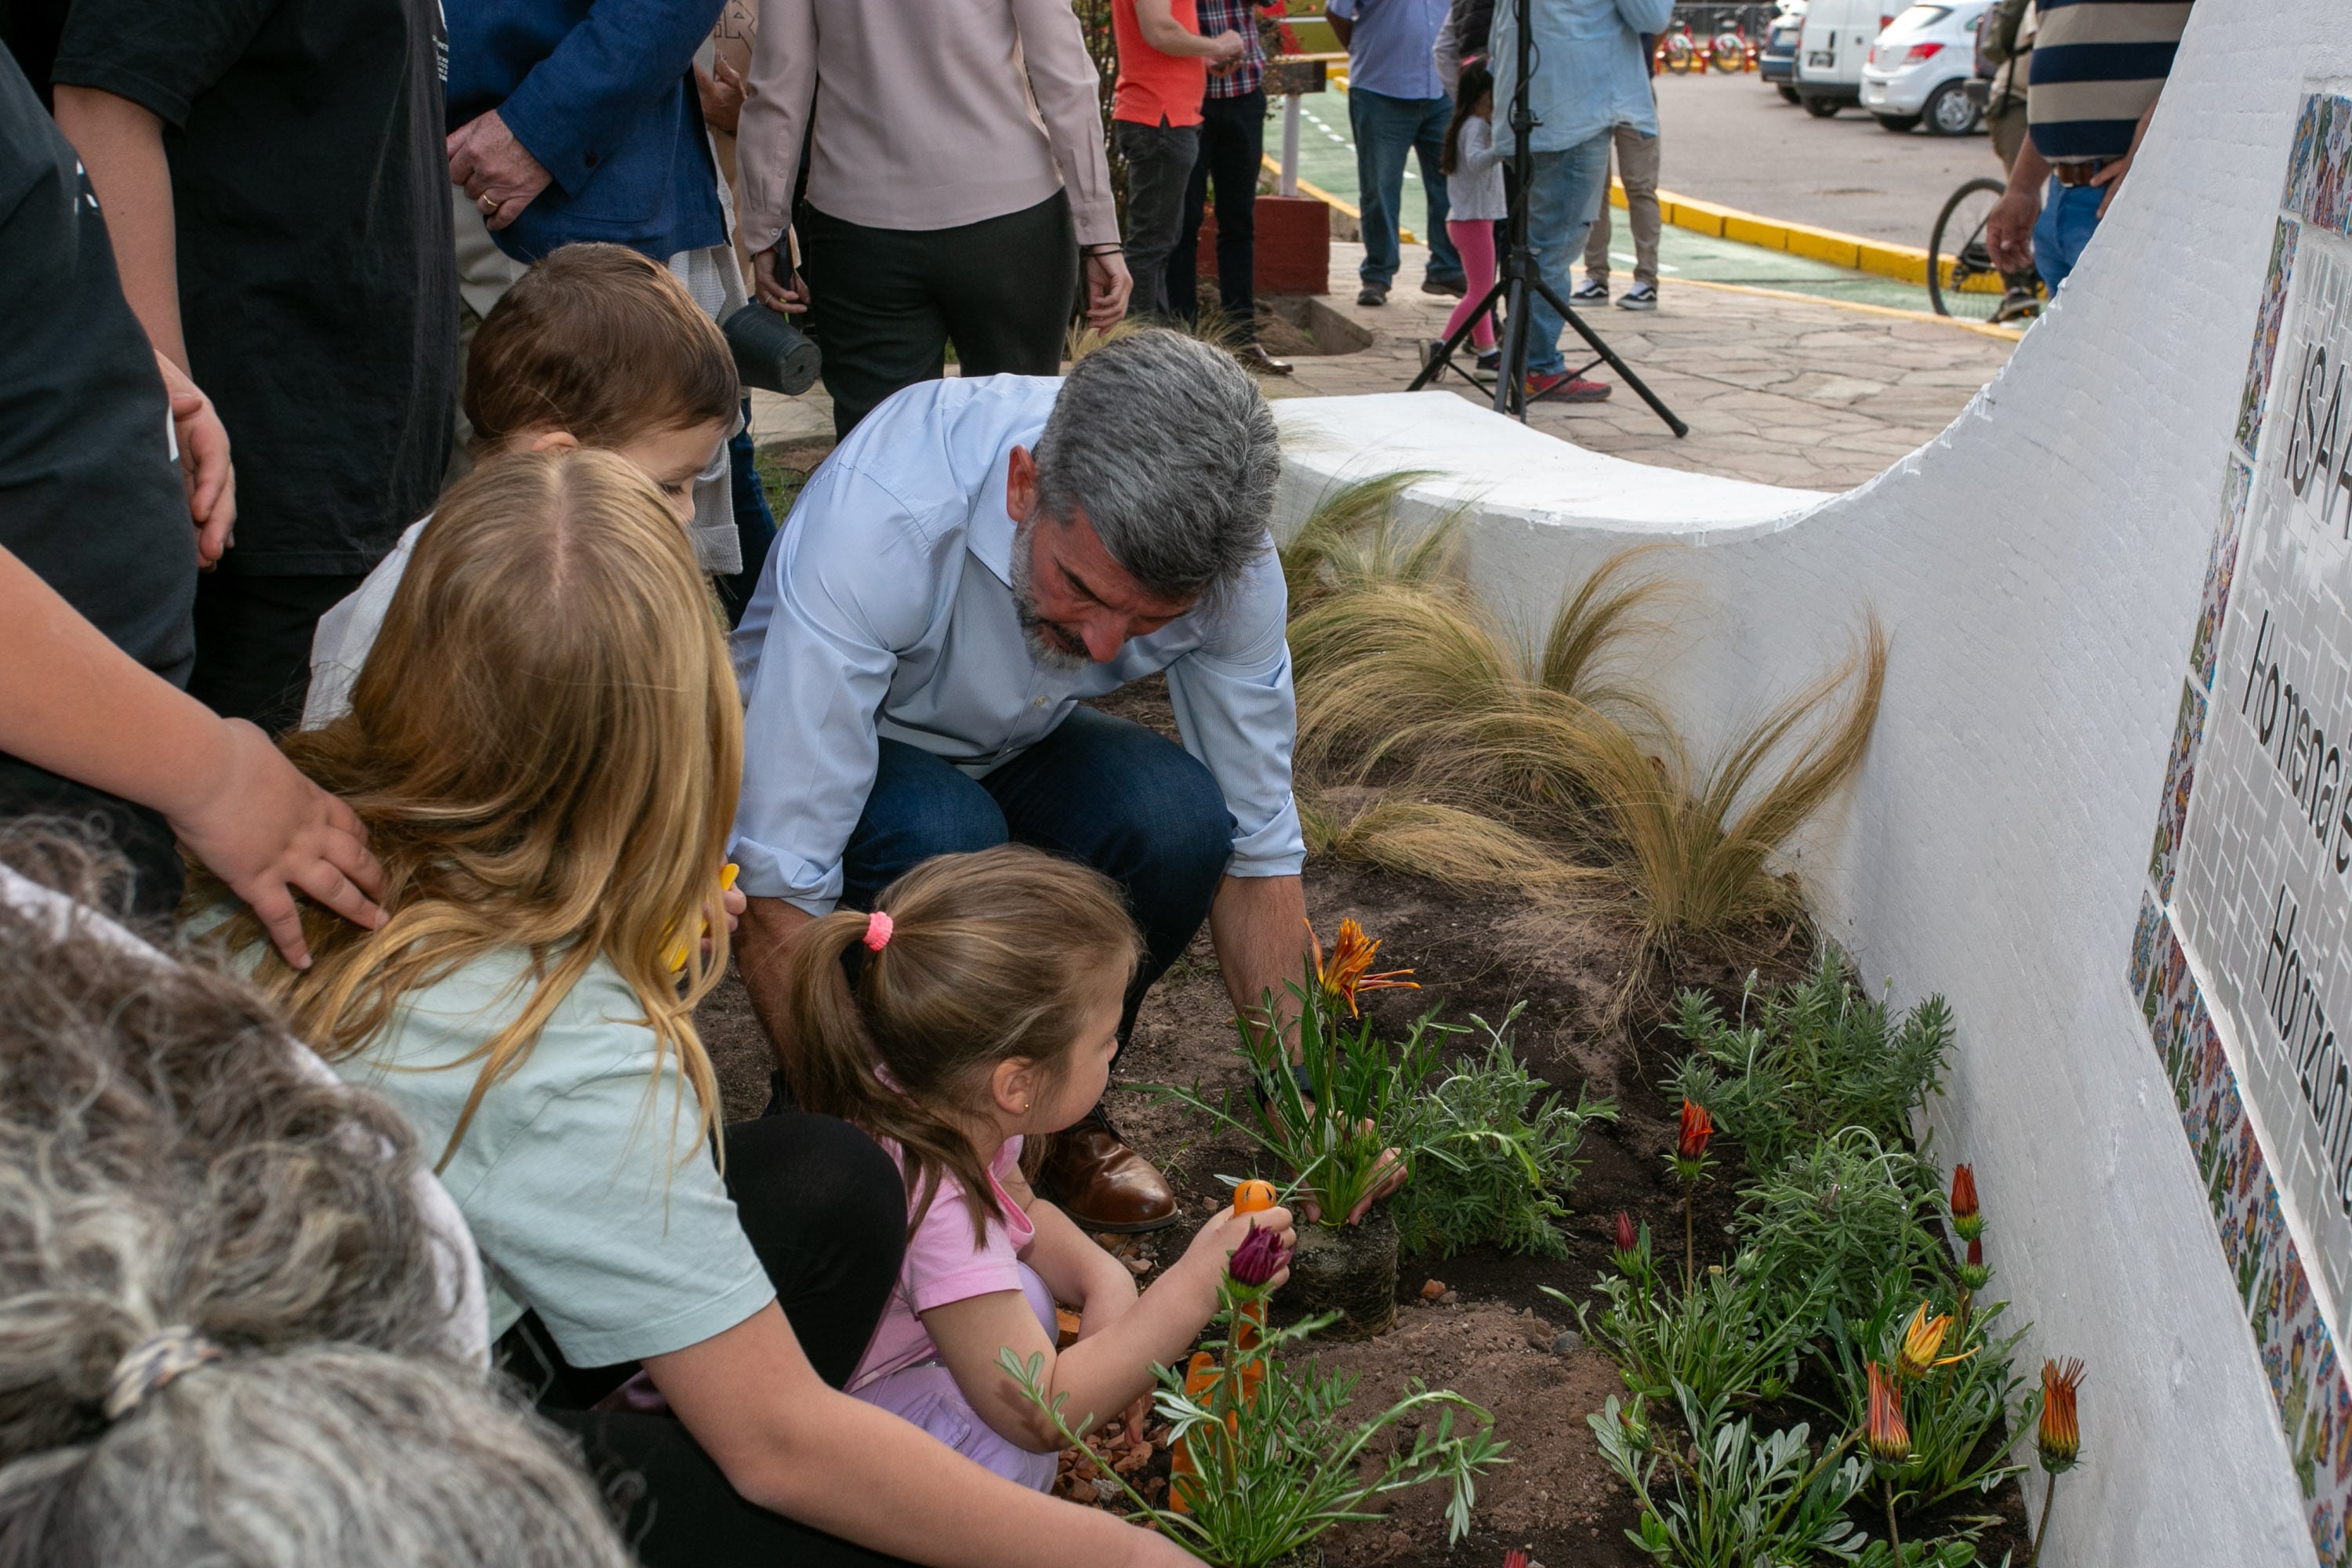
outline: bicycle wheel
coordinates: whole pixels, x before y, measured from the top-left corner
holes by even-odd
[[[2001,181],[1983,177],[1964,184],[1948,199],[1936,221],[1930,238],[1927,285],[1934,311],[1946,316],[1979,321],[1990,320],[2000,308],[2007,287],[1983,244],[1986,219],[2006,188]]]
[[[1741,69],[1745,55],[1744,39],[1735,33],[1727,30],[1716,36],[1712,41],[1710,63],[1717,72],[1733,75]]]
[[[1667,68],[1675,74],[1687,74],[1701,66],[1696,47],[1687,33],[1675,32],[1669,35],[1666,42]]]

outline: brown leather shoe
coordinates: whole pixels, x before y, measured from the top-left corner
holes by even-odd
[[[1122,1142],[1098,1111],[1050,1139],[1034,1182],[1039,1194],[1058,1205],[1080,1227],[1089,1231],[1121,1234],[1145,1232],[1172,1225],[1178,1217],[1175,1196],[1155,1166]]]
[[[1275,357],[1257,342],[1253,341],[1238,346],[1234,353],[1246,369],[1264,374],[1288,375],[1293,374],[1294,368],[1291,363]]]

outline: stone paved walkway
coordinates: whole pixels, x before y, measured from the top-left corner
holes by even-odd
[[[1669,281],[1657,311],[1639,314],[1606,306],[1589,313],[1593,328],[1692,428],[1679,441],[1630,390],[1621,385],[1604,405],[1532,405],[1530,425],[1591,449],[1660,466],[1812,489],[1839,490],[1858,485],[1940,432],[2005,362],[2015,344],[1948,324],[1869,313],[1842,306]],[[1379,309],[1355,306],[1353,281],[1360,247],[1334,244],[1331,293],[1321,302],[1376,334],[1371,346],[1346,355],[1299,357],[1294,377],[1266,383],[1270,395],[1328,395],[1402,390],[1419,367],[1419,342],[1439,337],[1453,300],[1417,292],[1423,262],[1418,247],[1408,247],[1398,288]],[[1451,376],[1438,384],[1485,404],[1490,395]],[[1618,379],[1603,366],[1595,378]]]
[[[1692,428],[1680,441],[1622,385],[1608,403],[1590,405],[1534,405],[1531,425],[1591,449],[1664,467],[1811,489],[1841,490],[1862,483],[1941,431],[2006,360],[2014,343],[1948,324],[1866,312],[1808,299],[1785,298],[1669,281],[1660,310],[1640,315],[1606,306],[1591,313],[1595,328]],[[1297,357],[1296,375],[1265,381],[1269,396],[1332,395],[1402,390],[1418,367],[1418,342],[1438,337],[1453,300],[1416,292],[1425,257],[1407,247],[1401,288],[1377,310],[1353,304],[1359,247],[1333,245],[1333,293],[1319,302],[1371,334],[1370,345],[1345,354]],[[761,443],[830,441],[831,406],[820,390],[795,400],[754,392],[754,431]],[[1451,377],[1439,385],[1485,403],[1487,395]]]

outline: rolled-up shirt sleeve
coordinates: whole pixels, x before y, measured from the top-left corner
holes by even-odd
[[[859,470],[828,463],[811,479],[777,541],[769,570],[778,574],[777,592],[745,698],[743,782],[730,856],[741,867],[738,885],[748,896],[781,899],[814,916],[830,912],[843,890],[842,855],[871,790],[878,755],[877,717],[898,664],[898,650],[920,636],[928,607],[921,595],[905,593],[906,582],[933,580],[931,566],[918,558],[924,531],[895,524],[906,511],[887,489]]]
[[[1286,596],[1278,563],[1270,548],[1219,611],[1216,629],[1202,646],[1174,661],[1166,671],[1171,704],[1186,749],[1208,767],[1222,789],[1234,822],[1234,848],[1228,874],[1249,878],[1298,875],[1304,864],[1305,842],[1294,794],[1292,763],[1297,724],[1292,664],[1286,637]]]

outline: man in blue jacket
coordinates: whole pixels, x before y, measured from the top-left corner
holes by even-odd
[[[703,309],[721,322],[747,301],[731,243],[691,67],[719,17],[724,0],[468,0],[448,7],[448,171],[504,253],[527,264],[568,243],[591,241],[624,244],[671,267]],[[751,466],[750,441],[741,434],[721,448],[696,487],[697,515],[691,531],[699,565],[721,580],[756,572],[775,528],[754,485],[745,492],[757,502],[738,525],[730,468]],[[469,309],[484,314],[509,279],[502,272],[490,281],[462,276]]]
[[[725,246],[729,242],[690,68],[695,52],[717,21],[723,0],[474,0],[448,7],[449,71],[447,100],[450,178],[464,188],[508,254],[528,262],[573,240],[619,242],[665,263],[677,253]]]

